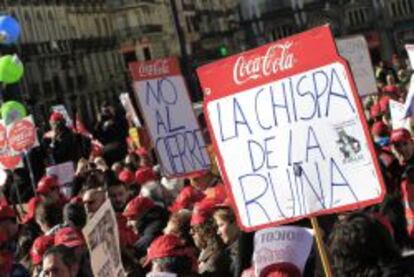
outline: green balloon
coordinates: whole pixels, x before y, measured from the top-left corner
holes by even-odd
[[[0,57],[0,81],[6,84],[12,84],[18,82],[22,77],[24,72],[24,68],[22,63],[18,57],[17,55],[7,55]]]
[[[10,124],[27,116],[27,112],[26,109],[23,104],[20,103],[16,101],[7,101],[1,106],[0,110],[2,119],[4,120],[6,125]]]

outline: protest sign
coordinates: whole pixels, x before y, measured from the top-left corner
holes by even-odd
[[[69,127],[73,127],[73,121],[69,114],[64,105],[61,104],[59,105],[52,106],[52,111],[58,112],[62,114],[66,122],[66,126]]]
[[[401,103],[397,101],[390,99],[389,104],[390,111],[391,117],[392,129],[406,128],[407,130],[411,130],[411,128],[410,119],[406,118],[405,115],[405,111],[404,104]]]
[[[28,116],[24,118],[7,125],[7,137],[9,148],[16,154],[28,151],[28,150],[39,145],[36,129],[32,116]]]
[[[410,117],[414,116],[414,78],[412,77],[411,77],[407,96],[405,100],[404,107],[404,117]],[[408,54],[411,65],[411,68],[414,68],[414,45],[406,45],[406,50]]]
[[[385,192],[383,181],[361,104],[347,64],[337,53],[334,39],[328,26],[323,26],[219,61],[199,68],[198,73],[205,95],[204,107],[209,129],[217,154],[224,181],[230,194],[241,228],[250,231],[294,221],[306,217],[354,209],[377,203],[382,200]]]
[[[261,276],[261,272],[267,267],[276,264],[285,263],[289,263],[294,265],[303,273],[306,263],[311,251],[313,243],[313,231],[310,229],[291,226],[283,226],[279,227],[274,227],[261,230],[255,233],[254,244],[253,265],[255,269],[256,276]]]
[[[177,59],[173,58],[166,58],[164,59],[131,63],[130,68],[134,81],[133,85],[145,122],[147,129],[160,161],[164,175],[168,177],[173,177],[184,176],[194,172],[204,170],[210,168],[210,162],[208,154],[206,150],[206,144],[194,113],[186,86],[183,78],[180,73]]]
[[[124,277],[125,273],[122,265],[120,248],[119,243],[119,236],[115,212],[112,207],[109,198],[104,203],[88,222],[86,226],[82,230],[89,249],[94,276],[100,277],[109,276]]]
[[[377,93],[377,87],[374,73],[370,55],[367,43],[363,35],[358,35],[345,38],[341,38],[336,40],[336,44],[338,48],[339,54],[348,61],[357,87],[358,92],[360,96],[364,96],[368,94]]]
[[[0,168],[2,169],[6,169],[13,170],[15,169],[23,166],[23,161],[21,155],[17,155],[12,152],[9,147],[9,144],[7,136],[7,128],[3,120],[0,120]]]
[[[75,171],[74,167],[73,162],[69,161],[70,162],[63,163],[56,165],[50,166],[46,168],[46,175],[51,176],[56,176],[58,180],[58,183],[61,188],[61,190],[65,195],[69,197],[71,193],[71,188],[75,175]]]
[[[119,95],[120,99],[120,100],[127,114],[128,115],[130,116],[133,123],[134,123],[135,127],[141,127],[141,123],[135,110],[130,97],[128,93],[123,93]]]

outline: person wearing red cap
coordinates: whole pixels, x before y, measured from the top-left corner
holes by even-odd
[[[387,146],[389,143],[390,129],[383,121],[378,121],[374,123],[371,128],[371,133],[373,137],[374,142],[379,146],[382,147]]]
[[[403,167],[403,171],[401,185],[401,192],[402,200],[404,207],[405,216],[407,223],[407,228],[408,236],[412,239],[414,239],[414,169],[414,143],[411,135],[409,131],[403,128],[401,128],[392,131],[390,138],[391,147],[392,151],[400,163]]]
[[[192,259],[194,254],[191,248],[186,247],[179,238],[173,235],[162,235],[154,240],[151,244],[148,249],[145,265],[151,263],[152,266],[151,271],[154,272],[159,272],[174,273],[180,276],[186,276],[192,274]]]
[[[71,129],[67,127],[63,115],[57,112],[53,112],[49,119],[49,123],[51,127],[51,131],[49,136],[44,136],[44,143],[47,147],[47,151],[49,155],[49,161],[53,164],[57,164],[66,162],[71,161],[76,164],[78,160],[82,157],[88,158],[90,153],[91,147],[91,143],[90,139],[83,135],[74,133]]]
[[[40,236],[35,239],[32,246],[30,251],[30,255],[32,263],[33,268],[32,272],[33,276],[37,276],[41,273],[42,269],[42,263],[43,255],[47,250],[49,248],[54,245],[54,236],[52,235],[43,235],[45,236]]]
[[[229,270],[231,261],[228,258],[228,256],[224,255],[224,245],[217,233],[217,229],[212,215],[213,215],[216,203],[214,200],[205,198],[202,201],[195,203],[190,223],[191,227],[190,235],[191,234],[195,245],[200,251],[198,259],[198,274],[203,274],[209,276],[229,276],[231,275]]]
[[[168,218],[167,211],[154,203],[151,199],[141,196],[137,196],[128,203],[122,215],[128,219],[127,225],[140,237],[134,244],[135,256],[139,259],[145,256],[147,248],[156,237],[161,234],[166,225]]]
[[[118,175],[118,180],[123,183],[126,184],[126,188],[128,188],[128,191],[131,197],[134,197],[138,195],[140,191],[141,186],[137,183],[135,175],[131,170],[124,168]]]
[[[63,208],[64,204],[67,202],[66,200],[60,191],[60,186],[59,188],[58,180],[56,176],[44,176],[38,182],[36,191],[42,199],[43,200],[45,200],[53,202],[59,205]]]
[[[116,219],[117,219],[119,235],[122,239],[120,240],[121,246],[130,247],[136,242],[138,238],[136,234],[134,233],[132,229],[127,226],[127,221],[126,217],[122,214],[128,202],[130,195],[127,189],[126,184],[120,181],[110,182],[107,186],[107,190],[108,196],[114,209],[116,213]]]

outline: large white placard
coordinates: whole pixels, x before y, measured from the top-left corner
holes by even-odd
[[[209,156],[206,150],[206,144],[194,113],[187,89],[183,78],[180,74],[168,69],[177,60],[165,59],[167,68],[162,76],[152,76],[153,71],[142,69],[143,68],[156,68],[157,65],[136,64],[131,66],[132,70],[141,74],[149,71],[145,78],[135,80],[133,86],[153,144],[161,163],[163,172],[167,177],[182,176],[194,172],[210,168],[210,163]],[[157,72],[163,69],[152,69]],[[153,62],[156,64],[157,60]]]
[[[367,43],[365,37],[360,35],[350,37],[338,39],[336,40],[336,44],[338,48],[339,54],[349,62],[351,69],[359,94],[362,96],[369,94],[376,93],[377,89],[376,82],[370,55]]]

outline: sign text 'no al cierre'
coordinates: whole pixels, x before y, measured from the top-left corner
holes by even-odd
[[[161,163],[163,172],[167,177],[182,176],[198,171],[204,170],[210,168],[210,162],[202,132],[195,116],[187,88],[180,70],[177,58],[165,58],[163,59],[130,63],[130,68],[134,81],[133,86],[149,133],[159,159]]]
[[[377,161],[373,159],[374,151],[356,89],[346,62],[337,53],[334,39],[328,26],[322,26],[198,68],[198,73],[205,96],[204,108],[224,180],[228,187],[236,210],[239,223],[244,230],[250,231],[269,226],[287,223],[306,217],[354,209],[379,202],[384,196],[384,185]]]

